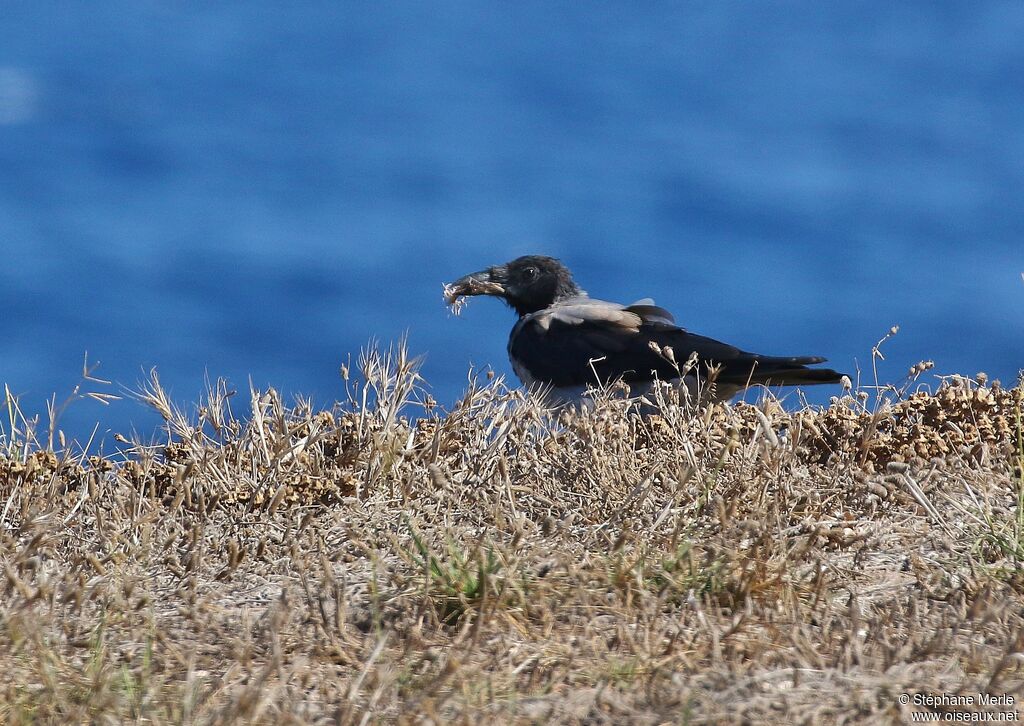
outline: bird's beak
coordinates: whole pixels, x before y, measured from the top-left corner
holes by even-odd
[[[444,295],[446,300],[450,305],[456,303],[462,297],[481,295],[503,296],[506,291],[504,284],[504,269],[499,267],[494,267],[472,273],[444,286]]]

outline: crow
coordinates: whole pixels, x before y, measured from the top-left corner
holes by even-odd
[[[580,403],[587,390],[621,381],[629,386],[632,395],[646,395],[657,380],[685,386],[687,392],[705,402],[726,400],[751,385],[780,386],[840,383],[844,375],[832,369],[807,367],[826,360],[816,356],[777,357],[750,353],[710,338],[692,333],[676,325],[672,314],[648,299],[625,305],[592,298],[576,284],[569,270],[556,258],[530,255],[465,276],[445,286],[446,302],[456,306],[464,296],[487,295],[501,298],[519,314],[508,341],[508,354],[515,373],[527,388],[543,391],[551,404]]]

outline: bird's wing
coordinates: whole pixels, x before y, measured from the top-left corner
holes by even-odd
[[[593,299],[573,299],[524,317],[513,330],[509,343],[509,354],[537,380],[558,387],[610,382],[619,379],[632,383],[655,379],[670,380],[679,376],[679,368],[667,357],[653,348],[670,347],[675,360],[681,367],[693,352],[704,371],[708,365],[720,365],[718,381],[739,384],[763,382],[774,372],[773,382],[782,383],[783,372],[790,379],[807,364],[822,362],[818,357],[777,358],[752,354],[730,345],[688,332],[671,323],[671,314],[652,305],[640,304],[625,306]]]
[[[650,298],[644,298],[633,303],[625,307],[626,310],[636,313],[647,322],[653,323],[658,322],[670,325],[675,325],[674,317],[671,312],[656,305],[654,300]]]

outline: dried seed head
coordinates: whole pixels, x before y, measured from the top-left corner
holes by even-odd
[[[271,500],[268,510],[269,514],[273,515],[283,500],[287,490],[287,483],[282,483],[278,488]]]
[[[929,360],[925,361],[921,361],[910,368],[908,376],[912,378],[916,378],[924,372],[933,368],[934,366],[934,362]]]

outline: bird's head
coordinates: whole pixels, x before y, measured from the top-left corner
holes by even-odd
[[[454,304],[459,298],[477,295],[489,295],[501,298],[521,316],[547,308],[556,301],[582,294],[580,288],[575,284],[569,271],[558,259],[544,256],[523,256],[505,264],[494,266],[465,276],[445,286],[445,296],[449,304]]]

